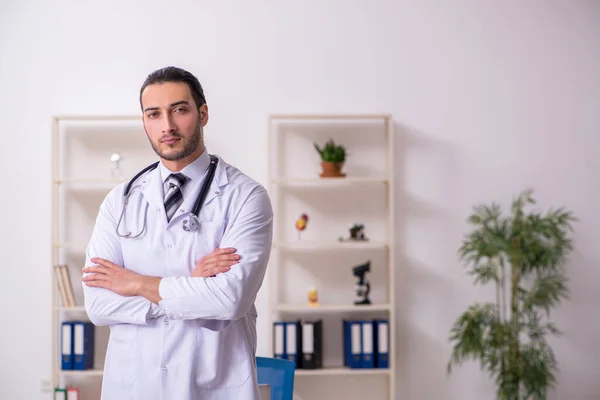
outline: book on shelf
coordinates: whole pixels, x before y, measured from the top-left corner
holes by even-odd
[[[56,387],[54,390],[54,395],[53,400],[80,400],[79,391],[78,387],[67,386],[69,387]]]
[[[62,303],[64,307],[75,307],[75,304],[73,288],[69,273],[68,266],[63,264],[55,265],[54,268],[58,289],[60,294]]]

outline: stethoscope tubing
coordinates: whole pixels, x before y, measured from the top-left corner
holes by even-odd
[[[216,156],[210,154],[210,163],[206,178],[199,194],[196,200],[190,216],[189,223],[188,220],[184,221],[183,228],[186,231],[196,232],[199,228],[199,222],[198,217],[204,201],[214,178],[218,160]],[[133,236],[131,235],[131,231],[128,231],[124,234],[119,232],[120,225],[124,217],[130,196],[134,188],[139,186],[133,186],[136,180],[146,173],[152,171],[158,166],[159,162],[155,162],[140,171],[130,180],[126,186],[123,194],[124,198],[123,208],[116,227],[116,232],[119,237],[132,239],[140,236],[146,230],[148,204],[146,202],[146,209],[144,215],[144,221],[143,226],[139,233]]]

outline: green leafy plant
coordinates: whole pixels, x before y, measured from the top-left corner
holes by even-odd
[[[496,398],[506,400],[545,399],[549,389],[555,387],[558,364],[553,352],[546,339],[549,334],[560,335],[559,329],[549,320],[551,309],[569,296],[564,268],[565,258],[572,249],[571,223],[576,220],[571,213],[563,208],[551,209],[544,213],[526,210],[527,206],[537,203],[532,196],[533,190],[524,190],[512,203],[510,215],[504,216],[498,203],[476,206],[468,219],[475,229],[467,234],[459,250],[460,258],[468,265],[468,273],[475,277],[475,284],[483,285],[492,284],[495,288],[496,301],[488,303],[475,303],[456,319],[450,333],[450,341],[454,344],[448,366],[448,374],[452,372],[452,367],[470,360],[478,361],[482,368],[495,379]]]
[[[314,142],[314,146],[318,153],[320,154],[322,161],[327,162],[337,163],[339,164],[344,162],[346,157],[346,151],[344,146],[336,144],[333,139],[329,139],[322,148],[318,146],[318,144]]]

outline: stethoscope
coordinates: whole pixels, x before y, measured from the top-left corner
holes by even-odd
[[[192,212],[190,214],[189,219],[184,220],[182,227],[184,231],[191,232],[197,232],[200,226],[200,222],[198,216],[213,180],[218,161],[217,157],[213,155],[210,155],[210,162],[206,178],[194,205]],[[134,182],[144,174],[153,170],[158,166],[159,162],[155,162],[137,173],[127,184],[124,193],[124,202],[122,211],[116,228],[116,232],[119,237],[132,239],[140,236],[146,228],[147,211],[148,205],[146,203],[146,211],[144,214],[144,221],[143,226],[139,233],[132,236],[131,230],[124,234],[119,232],[119,227],[124,216],[132,190],[142,185],[133,186]]]

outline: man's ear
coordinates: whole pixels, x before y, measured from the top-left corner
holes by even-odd
[[[204,126],[207,124],[208,120],[208,108],[206,104],[203,104],[199,109],[199,118],[202,126]]]

